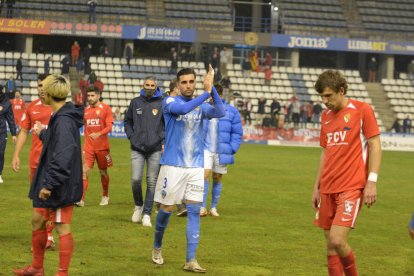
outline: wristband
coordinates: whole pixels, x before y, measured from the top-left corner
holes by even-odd
[[[409,228],[412,229],[414,229],[414,213],[409,224]]]
[[[373,172],[370,172],[369,176],[368,177],[368,181],[374,182],[376,183],[378,178],[378,174]]]

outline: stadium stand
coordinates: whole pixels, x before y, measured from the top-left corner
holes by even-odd
[[[339,0],[284,0],[282,1],[278,1],[282,27],[283,32],[288,33],[298,33],[305,34],[309,33],[313,34],[324,33],[347,33],[347,25],[343,11]]]
[[[407,79],[382,79],[381,82],[384,88],[384,90],[389,100],[393,110],[396,114],[397,118],[400,120],[404,119],[407,115],[414,116],[414,87],[411,81]]]
[[[414,29],[414,17],[413,19],[414,8],[413,1],[409,0],[398,1],[388,0],[371,1],[369,0],[356,0],[358,11],[361,15],[363,26],[368,30],[372,32],[377,32],[382,34],[386,33],[387,35],[392,34],[397,34],[401,33],[407,37],[414,37],[413,31]]]

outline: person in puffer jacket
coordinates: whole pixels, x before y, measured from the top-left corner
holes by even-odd
[[[223,98],[223,87],[219,84],[214,84],[215,87],[224,104],[226,113],[224,117],[217,119],[210,119],[208,124],[205,124],[205,133],[206,133],[204,145],[204,192],[203,205],[200,210],[200,216],[206,216],[208,213],[212,216],[217,217],[219,216],[217,209],[218,202],[221,195],[222,187],[222,175],[227,173],[227,165],[234,164],[234,156],[238,150],[242,141],[243,131],[240,115],[236,108],[226,103],[226,102]],[[211,201],[210,210],[207,214],[207,198],[209,187],[209,181],[212,171],[213,173],[212,199]]]

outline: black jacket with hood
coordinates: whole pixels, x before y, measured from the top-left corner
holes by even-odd
[[[68,206],[80,201],[83,193],[82,170],[82,161],[80,135],[79,128],[83,125],[84,113],[83,107],[76,107],[71,103],[65,103],[51,118],[47,130],[43,130],[40,135],[43,145],[40,161],[31,185],[29,196],[33,201],[33,207],[40,208],[52,208],[54,209]],[[51,196],[46,200],[39,200],[39,192],[43,187],[51,191]]]
[[[130,142],[132,150],[140,152],[144,154],[149,154],[153,152],[161,150],[165,139],[165,128],[162,107],[162,94],[158,87],[151,98],[147,98],[143,89],[140,92],[140,96],[132,99],[126,114],[124,121],[124,126],[126,134]]]

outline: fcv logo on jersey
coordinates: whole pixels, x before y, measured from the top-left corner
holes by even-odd
[[[347,133],[347,131],[337,131],[335,132],[326,134],[327,140],[327,144],[330,145],[339,145],[348,144],[345,140]]]

